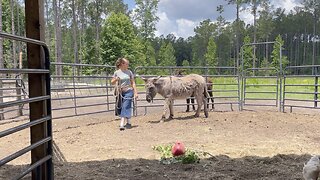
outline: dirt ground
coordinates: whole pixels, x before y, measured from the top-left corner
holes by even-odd
[[[320,141],[320,118],[317,114],[289,113],[274,112],[267,109],[246,111],[215,111],[209,113],[209,118],[204,118],[203,112],[200,118],[192,118],[193,113],[186,113],[181,110],[177,110],[174,119],[163,123],[159,122],[162,109],[157,109],[152,113],[146,116],[132,117],[133,128],[123,131],[119,131],[119,121],[110,114],[100,114],[54,120],[53,125],[54,147],[54,171],[55,179],[166,179],[275,179],[302,179],[302,173],[303,163],[307,162],[312,154],[319,154]],[[176,141],[182,141],[187,148],[210,153],[212,155],[201,159],[199,163],[191,164],[176,164],[164,165],[159,162],[160,154],[151,148],[154,146],[172,144]],[[30,138],[27,130],[0,139],[0,159],[26,146]],[[27,154],[0,168],[0,179],[10,179],[30,162],[30,154]],[[0,131],[24,123],[22,120],[17,122],[4,123],[0,125]]]

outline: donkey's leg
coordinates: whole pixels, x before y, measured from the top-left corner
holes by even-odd
[[[206,96],[203,95],[202,97],[204,105],[204,113],[206,118],[208,118],[208,106],[206,105],[208,105]]]
[[[166,116],[166,114],[168,110],[170,101],[169,98],[165,98],[165,101],[163,114],[161,119],[164,120]]]
[[[194,112],[195,108],[195,103],[194,96],[192,96],[191,102],[193,110]]]
[[[174,101],[173,98],[170,102],[169,106],[169,110],[170,114],[169,119],[173,119],[174,114],[173,113],[173,107]]]
[[[211,98],[212,105],[212,109],[214,109],[214,100],[212,91],[208,91],[208,93],[210,97],[208,97],[208,101],[206,102],[208,102],[207,106],[209,109],[209,103]]]
[[[187,112],[191,111],[190,110],[189,108],[190,102],[190,98],[188,98],[186,99],[187,105],[186,113]]]
[[[195,96],[198,106],[198,107],[196,111],[195,117],[199,117],[199,116],[203,102],[203,99],[201,95],[197,95]]]

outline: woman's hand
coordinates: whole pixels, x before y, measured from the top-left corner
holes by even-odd
[[[134,98],[137,99],[138,99],[138,93],[136,91],[134,94]]]
[[[120,79],[120,77],[113,77],[111,81],[111,85],[112,83],[113,85],[117,83]]]

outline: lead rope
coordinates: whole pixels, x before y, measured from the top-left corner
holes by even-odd
[[[136,112],[136,97],[135,99],[134,94],[132,98],[125,98],[122,94],[121,87],[119,82],[119,80],[115,86],[115,93],[116,103],[115,101],[116,105],[116,109],[114,109],[118,112],[119,109],[122,109],[122,103],[123,99],[129,99],[133,100],[133,111]],[[121,105],[119,108],[119,101],[121,101]]]

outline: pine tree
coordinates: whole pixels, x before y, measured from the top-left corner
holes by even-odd
[[[249,69],[247,68],[251,68],[253,67],[253,63],[252,62],[254,57],[253,50],[253,46],[251,45],[247,45],[251,43],[251,40],[249,36],[248,35],[244,37],[244,44],[243,49],[241,53],[242,53],[243,69],[244,70]]]
[[[158,65],[163,66],[176,66],[176,61],[174,53],[174,49],[171,43],[170,42],[168,43],[163,43],[161,47],[160,48],[159,54],[160,64]]]
[[[105,22],[102,32],[101,42],[102,62],[105,64],[114,65],[114,62],[120,57],[125,57],[129,59],[130,63],[130,68],[135,68],[133,67],[144,65],[145,63],[145,57],[141,43],[134,32],[134,27],[128,16],[121,13],[112,13],[109,18]]]
[[[212,67],[216,67],[218,64],[217,59],[217,55],[216,51],[217,47],[215,41],[214,42],[214,37],[210,37],[209,40],[207,48],[207,51],[205,55],[205,58],[208,66]]]
[[[273,50],[271,55],[272,61],[271,66],[280,71],[280,52],[284,43],[283,39],[282,39],[281,35],[278,35],[275,40],[276,43],[273,46]],[[283,56],[283,54],[281,58],[282,65],[282,69],[288,65],[289,63],[287,56]]]

